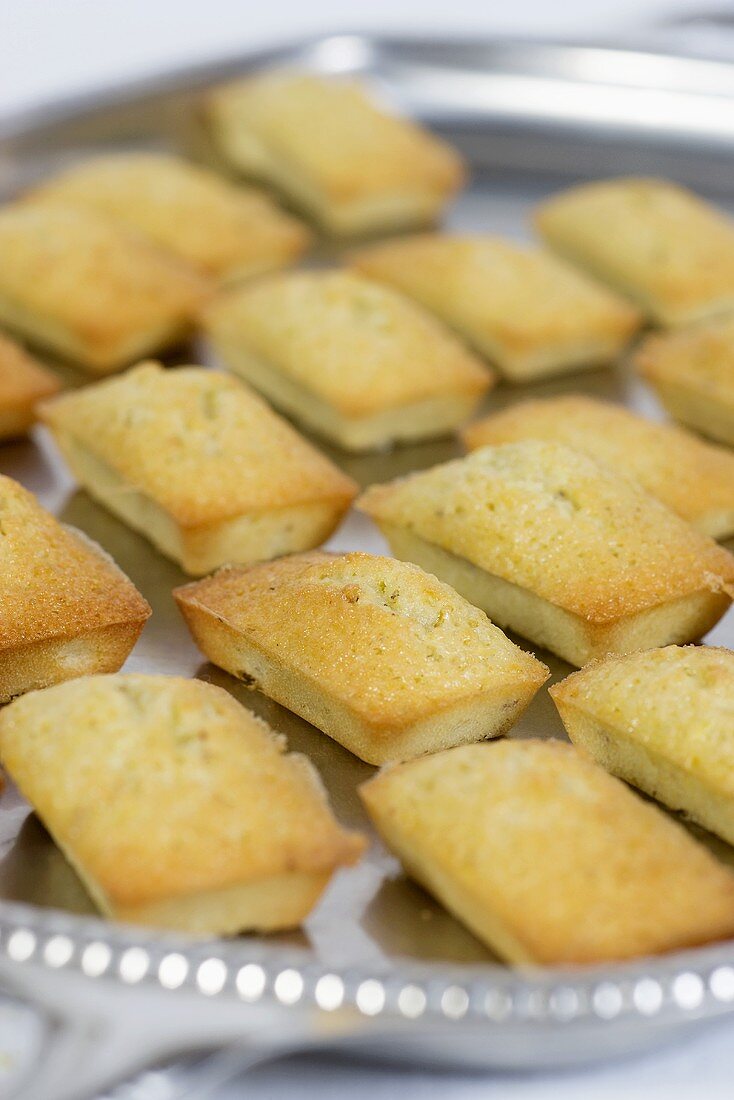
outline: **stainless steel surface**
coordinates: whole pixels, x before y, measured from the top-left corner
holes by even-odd
[[[0,190],[8,190],[43,172],[60,158],[73,157],[77,145],[108,146],[122,140],[187,143],[193,138],[189,112],[200,87],[259,64],[293,60],[325,73],[358,73],[371,78],[402,107],[447,130],[477,165],[572,176],[625,171],[667,171],[684,180],[734,194],[731,153],[734,136],[734,68],[726,62],[618,45],[579,45],[526,40],[406,40],[346,34],[317,39],[214,65],[197,66],[131,87],[110,87],[102,94],[71,99],[18,117],[0,119]],[[664,29],[647,31],[646,44],[665,36]]]
[[[476,1066],[569,1064],[649,1046],[734,1006],[734,943],[664,958],[576,971],[509,971],[423,891],[406,880],[376,839],[360,867],[341,873],[301,933],[201,944],[122,928],[97,920],[79,880],[12,788],[0,800],[0,982],[18,1002],[40,1005],[38,1021],[59,1065],[86,1067],[52,1094],[54,1100],[85,1094],[124,1072],[192,1047],[246,1040],[253,1058],[319,1044],[377,1055]],[[341,36],[269,55],[266,60],[295,58],[320,70],[369,73],[390,99],[457,136],[473,160],[475,181],[450,214],[449,225],[527,236],[529,208],[567,176],[614,170],[661,171],[734,192],[734,71],[726,65],[607,49],[520,43],[410,43]],[[370,831],[354,787],[373,770],[309,725],[201,660],[181,623],[169,592],[184,576],[145,541],[75,489],[42,429],[30,441],[0,448],[0,468],[30,488],[62,519],[83,529],[110,551],[151,602],[154,613],[127,668],[198,676],[220,684],[286,734],[292,748],[307,752],[320,770],[342,822]],[[10,195],[25,183],[96,149],[147,146],[180,149],[205,159],[212,158],[196,118],[194,88],[262,59],[182,75],[154,89],[128,89],[103,105],[64,104],[49,117],[0,122],[0,193]],[[622,400],[654,417],[660,414],[652,398],[621,365],[531,387],[496,389],[487,402],[493,409],[521,397],[579,390]],[[451,439],[356,459],[331,450],[332,457],[364,484],[432,464],[458,453]],[[543,690],[510,736],[564,736],[548,694]],[[384,551],[385,545],[367,519],[352,513],[329,546]],[[710,638],[720,644],[734,644],[734,615],[730,613]],[[210,359],[201,347],[184,350],[177,360]],[[557,679],[570,671],[561,661],[543,654]],[[732,850],[708,837],[723,859],[734,860]],[[23,1096],[46,1096],[38,1080]]]

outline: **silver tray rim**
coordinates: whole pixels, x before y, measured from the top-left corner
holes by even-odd
[[[305,947],[286,947],[263,940],[195,939],[128,926],[97,918],[0,899],[0,959],[12,965],[69,971],[84,977],[162,990],[240,1001],[244,1007],[258,1001],[270,1001],[284,1008],[328,1012],[337,1007],[354,1009],[362,1018],[398,1019],[417,1028],[426,1023],[517,1025],[533,1028],[645,1023],[668,1025],[714,1018],[734,1010],[734,940],[690,950],[601,966],[514,969],[498,964],[418,963],[405,956],[393,957],[384,968],[325,966]],[[0,145],[53,125],[118,107],[147,96],[193,90],[246,69],[304,55],[338,39],[349,39],[367,48],[479,46],[575,51],[591,49],[660,57],[701,66],[700,59],[626,44],[498,37],[477,39],[375,34],[352,31],[303,37],[285,44],[180,67],[161,74],[63,98],[51,106],[35,107],[0,119]],[[716,60],[702,63],[719,68],[734,76],[734,67]]]
[[[540,61],[551,77],[593,87],[595,83],[586,67],[571,73],[560,73],[557,67],[568,59],[583,61],[593,57],[599,64],[608,61],[615,63],[614,78],[604,74],[599,82],[614,88],[646,89],[648,85],[637,78],[638,68],[632,63],[645,60],[659,62],[668,68],[665,92],[693,91],[704,98],[734,97],[734,64],[728,60],[671,50],[646,40],[635,43],[624,37],[586,38],[503,35],[469,37],[465,35],[380,34],[347,27],[324,33],[296,36],[276,44],[170,67],[164,71],[122,81],[112,81],[98,89],[74,92],[47,103],[33,104],[18,111],[0,115],[0,152],[2,144],[66,122],[76,121],[135,103],[139,98],[199,90],[255,68],[297,60],[339,73],[343,66],[321,65],[320,59],[340,48],[353,56],[343,71],[354,72],[367,66],[371,58],[381,52],[400,56],[402,52],[435,53],[440,62],[458,71],[457,57],[492,50],[494,60],[505,59],[520,72],[519,58],[529,69]],[[728,147],[734,132],[729,126],[724,134]]]

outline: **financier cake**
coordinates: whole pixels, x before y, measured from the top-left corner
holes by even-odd
[[[462,432],[462,438],[469,451],[485,446],[535,439],[564,444],[584,452],[610,468],[635,479],[649,492],[698,529],[714,538],[722,539],[734,536],[734,455],[725,449],[709,445],[677,427],[650,421],[620,406],[575,394],[553,398],[520,402],[470,425]]]
[[[19,344],[0,333],[0,441],[19,437],[25,434],[35,421],[35,403],[49,397],[59,391],[60,383],[54,374],[44,368]]]
[[[93,211],[69,205],[46,201],[19,203],[0,209],[0,323],[29,341],[98,375],[112,372],[139,358],[178,342],[190,330],[193,318],[209,294],[209,285],[196,271],[116,222]]]
[[[134,586],[103,550],[81,533],[63,525],[41,507],[33,495],[13,480],[0,474],[0,704],[31,690],[92,673],[117,671],[124,663],[150,614],[150,607]]]
[[[325,78],[293,70],[277,69],[240,79],[213,90],[205,101],[205,113],[216,147],[233,168],[273,185],[332,234],[357,234],[433,222],[464,181],[464,167],[456,150],[409,120],[384,111],[361,84],[351,81]]]
[[[205,314],[204,324],[225,365],[256,387],[279,408],[334,443],[352,451],[380,448],[397,441],[415,440],[448,432],[467,419],[493,381],[491,374],[434,318],[397,292],[356,274],[340,271],[308,271],[271,276],[240,288],[215,300]]]
[[[22,697],[0,713],[0,759],[81,878],[99,909],[116,920],[204,934],[229,934],[247,930],[267,931],[298,926],[307,916],[338,867],[357,861],[365,843],[361,836],[343,830],[334,819],[316,771],[304,756],[286,753],[285,740],[223,690],[199,681],[159,676],[121,675],[89,677]]]
[[[308,246],[310,234],[298,221],[278,208],[268,197],[254,189],[232,183],[210,171],[176,156],[154,153],[124,153],[85,160],[31,192],[29,198],[58,201],[91,209],[113,218],[142,233],[207,276],[228,281],[293,263]]]
[[[684,188],[663,179],[622,178],[577,186],[550,198],[536,212],[536,226],[547,243],[559,253],[631,299],[650,320],[663,327],[676,327],[734,312],[734,220]]]
[[[710,438],[734,447],[734,318],[720,320],[673,333],[650,336],[640,345],[634,357],[634,363],[641,375],[653,388],[664,407],[674,418]]]
[[[490,236],[461,236],[436,233],[390,241],[366,248],[353,256],[353,265],[365,275],[390,284],[433,312],[497,367],[509,381],[524,382],[612,361],[630,340],[641,320],[636,310],[605,287],[582,274],[545,249]]]
[[[551,693],[571,740],[606,769],[734,844],[734,732],[731,719],[734,712],[734,654],[731,650],[703,646],[669,647],[608,659],[590,665],[551,688]]]
[[[548,676],[547,668],[514,644],[479,611],[448,587],[413,565],[356,551],[336,556],[315,551],[247,569],[232,568],[176,590],[175,597],[197,644],[209,659],[307,719],[365,761],[380,764],[503,733],[514,723]]]
[[[501,627],[511,629],[578,666],[595,657],[697,639],[707,632],[729,607],[734,589],[734,556],[688,524],[630,480],[601,465],[582,452],[554,443],[531,440],[480,449],[468,456],[387,484],[370,487],[357,505],[375,520],[397,556],[415,562],[445,581],[483,610]]]
[[[734,936],[734,875],[674,820],[641,798],[569,745],[554,741],[504,740],[489,744],[465,746],[387,768],[360,787],[360,794],[380,834],[411,876],[418,880],[497,954],[513,964],[562,965],[600,963],[681,949]]]
[[[204,574],[227,562],[250,563],[313,547],[328,539],[356,493],[356,486],[240,381],[229,375],[192,366],[166,370],[156,363],[144,363],[120,376],[46,402],[40,410],[73,474],[88,492],[191,574]]]

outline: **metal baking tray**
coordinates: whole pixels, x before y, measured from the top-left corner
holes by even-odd
[[[235,1044],[218,1071],[293,1050],[327,1047],[381,1057],[473,1067],[531,1067],[577,1063],[648,1047],[728,1012],[734,1007],[734,943],[621,965],[560,971],[508,970],[422,890],[407,880],[376,838],[361,865],[340,874],[300,934],[201,942],[126,928],[98,920],[78,879],[12,788],[0,799],[0,1051],[10,1068],[4,1080],[28,1100],[66,1100],[87,1095],[153,1062],[193,1051]],[[528,211],[543,195],[578,177],[624,172],[664,173],[734,202],[734,67],[724,63],[609,47],[514,41],[432,42],[342,34],[198,69],[0,122],[0,196],[6,198],[59,166],[103,149],[171,148],[205,160],[212,158],[194,109],[200,88],[238,72],[274,62],[294,62],[324,73],[355,73],[368,77],[391,102],[443,131],[464,150],[473,167],[473,182],[447,219],[452,227],[528,236]],[[0,468],[34,491],[46,506],[102,543],[145,594],[155,611],[127,665],[128,669],[192,675],[220,684],[286,734],[291,746],[314,759],[343,823],[371,832],[354,789],[373,769],[295,716],[201,660],[169,595],[184,576],[149,544],[76,489],[41,428],[32,440],[0,448]],[[530,395],[585,390],[660,416],[653,399],[622,365],[523,388],[498,387],[487,400],[491,408]],[[447,439],[368,457],[329,454],[364,485],[445,460],[458,452],[454,441]],[[542,691],[510,736],[565,736],[546,691]],[[353,513],[328,545],[385,552],[384,543],[366,518]],[[710,636],[719,644],[734,644],[733,613]],[[184,349],[176,361],[208,360],[205,347]],[[557,679],[570,671],[560,660],[542,654]],[[723,858],[734,861],[734,851],[708,837]],[[335,250],[324,246],[316,262],[331,262]]]

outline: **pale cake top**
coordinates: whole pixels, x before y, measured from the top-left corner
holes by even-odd
[[[652,422],[622,407],[581,395],[520,402],[471,425],[461,434],[468,449],[534,439],[560,443],[584,452],[613,469],[638,480],[644,488],[691,523],[712,513],[734,511],[734,454],[726,449],[708,444],[677,426]],[[732,378],[734,382],[734,353],[732,359]]]
[[[542,684],[549,674],[544,665],[515,645],[480,612],[449,587],[415,565],[355,551],[336,556],[315,551],[248,568],[226,568],[210,578],[176,589],[178,603],[210,612],[257,647],[273,653],[275,657],[345,703],[378,731],[383,726],[397,727],[449,706],[458,700],[505,687],[512,682]]]
[[[38,400],[49,397],[60,389],[60,382],[54,374],[46,369],[17,342],[0,333],[0,410],[32,405]]]
[[[449,145],[411,121],[386,112],[375,103],[360,84],[342,79],[327,79],[298,71],[272,70],[225,85],[211,93],[207,101],[211,119],[222,130],[245,130],[254,136],[273,155],[325,193],[329,200],[340,203],[386,192],[419,191],[444,195],[460,188],[464,175],[461,158]]]
[[[453,749],[388,768],[359,788],[368,809],[374,807],[389,842],[391,831],[419,865],[436,868],[482,912],[510,935],[525,957],[539,963],[590,963],[681,948],[734,934],[734,876],[674,820],[633,793],[569,745],[556,741],[505,740]]]
[[[357,487],[244,384],[230,375],[193,366],[169,369],[148,361],[122,375],[61,396],[41,405],[40,415],[53,429],[68,433],[74,441],[112,468],[123,480],[152,499],[185,528],[214,523],[246,513],[264,511],[331,499],[349,503]]]
[[[7,650],[52,638],[71,638],[102,627],[133,622],[143,622],[150,616],[150,608],[133,584],[101,549],[80,533],[64,526],[41,507],[33,495],[12,479],[0,475],[0,650]]]
[[[730,730],[734,711],[734,652],[727,649],[703,646],[670,646],[618,658],[609,658],[591,663],[552,688],[550,693],[559,704],[578,709],[630,739],[663,756],[719,791],[734,795],[734,739]]]
[[[449,393],[482,393],[491,383],[491,374],[441,324],[400,294],[363,277],[343,271],[309,271],[272,276],[239,289],[214,301],[206,313],[206,323],[216,339],[218,334],[263,359],[348,417],[360,416]]]
[[[540,207],[535,218],[539,231],[556,248],[609,279],[644,304],[659,304],[663,312],[686,314],[720,301],[722,307],[734,308],[734,221],[680,186],[662,179],[625,178],[584,184],[554,196]]]
[[[413,236],[369,247],[353,255],[353,264],[366,275],[390,283],[441,316],[447,322],[472,338],[493,343],[508,353],[521,354],[587,339],[614,337],[621,339],[632,334],[641,322],[636,311],[623,300],[542,248],[490,236],[462,236],[436,233]]]
[[[0,296],[29,316],[38,319],[38,339],[43,342],[45,329],[55,328],[69,333],[92,360],[107,361],[139,339],[190,319],[207,296],[207,285],[193,270],[119,224],[92,211],[61,204],[40,202],[11,205],[0,211]]]
[[[728,590],[734,583],[734,556],[689,525],[635,483],[611,471],[583,453],[558,444],[533,440],[479,449],[468,456],[368,490],[357,505],[381,523],[398,526],[590,622],[605,623],[702,590]]]
[[[689,387],[727,405],[734,405],[734,319],[698,326],[668,334],[650,336],[641,344],[634,357],[635,364],[642,374],[653,381],[676,383]]]
[[[250,187],[238,186],[208,170],[171,155],[144,153],[126,153],[95,158],[81,163],[33,191],[30,196],[89,207],[117,219],[142,232],[193,265],[216,277],[285,263],[303,253],[311,234],[298,221],[279,209],[266,195]]]
[[[362,838],[341,828],[332,816],[317,774],[305,757],[286,753],[284,740],[222,689],[196,680],[148,675],[111,675],[87,677],[19,698],[0,714],[0,753],[2,761],[51,832],[98,889],[117,905],[132,905],[208,891],[288,873],[329,871],[339,864],[354,862],[363,848]]]

